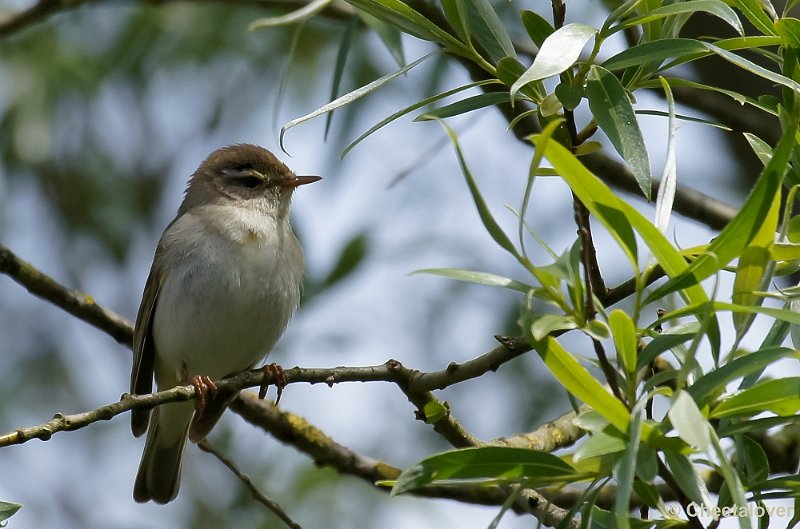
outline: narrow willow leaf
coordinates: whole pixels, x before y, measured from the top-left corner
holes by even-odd
[[[347,146],[339,157],[342,159],[357,145],[362,141],[389,123],[397,119],[429,104],[469,89],[489,84],[499,84],[500,80],[490,79],[461,86],[424,99],[394,113],[382,120],[362,134]]]
[[[616,150],[628,164],[646,198],[650,200],[652,180],[646,146],[633,109],[627,94],[619,79],[607,70],[598,66],[592,66],[589,72],[586,93],[592,113],[599,126],[606,134]]]
[[[679,121],[685,121],[690,123],[694,123],[712,127],[728,132],[733,132],[732,128],[720,123],[702,118],[693,116],[689,116],[675,113],[675,119]],[[657,110],[637,109],[636,112],[637,115],[647,115],[663,117],[669,117],[669,113]]]
[[[609,316],[609,322],[618,356],[631,384],[635,383],[635,374],[637,370],[637,337],[635,324],[625,312],[616,308]]]
[[[509,102],[509,96],[507,92],[489,92],[467,98],[445,106],[432,110],[426,112],[415,118],[414,121],[425,121],[446,118],[470,112],[474,110]]]
[[[767,410],[784,417],[795,415],[800,411],[800,377],[788,377],[765,381],[732,396],[724,400],[712,410],[712,417],[719,418],[756,415]]]
[[[370,14],[376,18],[392,24],[413,36],[426,40],[440,43],[446,47],[454,47],[459,49],[463,46],[458,40],[419,12],[400,0],[349,0],[350,4]]]
[[[703,43],[695,39],[677,38],[675,39],[664,39],[638,44],[626,49],[603,62],[602,66],[608,70],[614,71],[645,64],[659,63],[669,58],[679,57],[696,54],[704,54],[707,50]]]
[[[461,281],[496,287],[505,288],[526,294],[530,291],[533,287],[512,279],[489,273],[461,269],[449,268],[434,268],[430,269],[423,269],[413,272],[413,274],[429,274],[442,276]]]
[[[487,231],[497,244],[510,253],[518,259],[521,257],[511,241],[493,217],[467,164],[455,133],[445,122],[438,120],[443,127],[453,143],[460,166],[465,179],[480,217]]]
[[[570,67],[575,64],[587,42],[597,33],[597,29],[583,24],[571,23],[560,28],[545,39],[530,68],[511,86],[510,92],[512,100],[521,88],[529,83],[540,80],[562,73]]]
[[[784,358],[791,358],[800,359],[800,352],[784,347],[776,347],[755,351],[738,358],[718,368],[710,371],[690,386],[687,390],[701,407],[710,403],[711,399],[725,391],[727,384],[738,378],[746,377],[752,373],[760,372],[767,366]]]
[[[562,483],[575,479],[578,475],[575,469],[558,457],[551,454],[527,449],[487,446],[452,450],[431,456],[404,470],[398,478],[392,490],[391,495],[399,495],[435,483],[441,484],[450,481],[476,480],[480,479],[510,481],[534,480],[538,483]]]
[[[795,93],[800,92],[800,83],[784,76],[771,71],[761,66],[722,48],[706,42],[705,45],[708,49],[722,58],[743,69],[770,81],[795,91]]]
[[[576,397],[584,402],[607,420],[621,432],[627,432],[630,424],[630,416],[628,411],[622,403],[617,399],[575,359],[573,355],[566,351],[555,338],[548,336],[540,341],[534,341],[533,345],[551,372],[568,391]],[[524,329],[529,334],[531,329]]]
[[[666,160],[661,183],[657,194],[654,224],[662,233],[666,233],[672,211],[677,185],[676,135],[677,129],[674,98],[668,82],[662,76],[660,80],[666,96],[669,112],[669,129]]]
[[[766,2],[762,2],[758,0],[731,0],[732,5],[742,11],[745,16],[763,35],[770,36],[777,34],[774,25],[773,21],[767,14],[764,9]]]
[[[683,14],[690,14],[698,12],[704,12],[710,14],[719,18],[735,29],[740,36],[744,34],[743,27],[734,10],[720,0],[689,0],[689,1],[666,5],[659,7],[648,12],[645,15],[631,19],[625,22],[621,27],[631,27],[643,24],[663,18]]]
[[[249,26],[250,31],[273,27],[298,23],[312,17],[326,8],[334,0],[313,0],[303,7],[285,15],[274,17],[267,17],[255,20]]]
[[[352,16],[343,34],[337,54],[331,91],[330,99],[333,100],[339,95],[339,88],[343,75],[347,57],[358,25],[358,18]],[[323,139],[327,140],[334,113],[334,112],[327,113]]]
[[[442,8],[449,23],[455,29],[462,41],[466,43],[470,42],[471,37],[463,0],[441,0]]]
[[[286,132],[291,128],[326,113],[351,103],[360,98],[371,93],[390,81],[400,76],[432,56],[441,52],[436,51],[422,57],[402,68],[392,73],[382,77],[360,88],[342,96],[312,112],[306,115],[288,122],[281,127],[279,142],[284,152],[283,139]]]
[[[358,16],[368,26],[374,30],[397,63],[400,68],[406,64],[401,31],[396,27],[361,10],[357,10]]]
[[[721,445],[715,432],[711,431],[710,435],[712,444],[714,449],[714,453],[719,461],[719,468],[731,497],[736,508],[742,512],[749,513],[747,501],[744,488],[740,479],[738,471],[735,469],[730,459]],[[741,529],[751,529],[752,525],[749,515],[737,517]],[[706,505],[711,505],[707,502]]]
[[[639,405],[635,406],[632,412],[630,426],[628,433],[629,440],[625,451],[615,468],[615,476],[617,480],[617,490],[614,502],[614,514],[617,529],[627,529],[631,527],[629,516],[631,498],[636,470],[636,465],[641,436],[641,429],[644,419],[643,400]]]
[[[675,395],[671,404],[668,414],[670,421],[677,431],[679,436],[690,445],[708,454],[711,452],[712,448],[709,434],[711,427],[707,420],[700,412],[694,400],[690,394],[685,391],[679,390]]]
[[[512,42],[503,24],[491,4],[488,0],[465,0],[467,20],[470,25],[471,34],[489,54],[495,64],[503,57],[516,57],[516,52]]]

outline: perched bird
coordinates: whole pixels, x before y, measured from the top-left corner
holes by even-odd
[[[304,270],[303,251],[290,226],[289,209],[294,188],[320,180],[318,176],[296,176],[268,150],[254,145],[240,144],[215,150],[192,175],[176,218],[169,224],[159,240],[135,324],[131,394],[151,394],[153,376],[160,391],[191,382],[200,393],[213,381],[254,367],[272,350],[298,306]],[[134,499],[138,502],[154,501],[163,504],[175,499],[179,489],[182,461],[187,437],[197,443],[208,434],[233,396],[211,400],[206,408],[191,402],[168,403],[151,410],[133,410],[132,431],[136,437],[148,432],[134,488]]]

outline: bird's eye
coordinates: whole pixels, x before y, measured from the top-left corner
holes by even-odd
[[[235,178],[236,183],[246,188],[253,189],[258,188],[262,184],[262,180],[260,178],[252,176],[243,176],[245,177]]]

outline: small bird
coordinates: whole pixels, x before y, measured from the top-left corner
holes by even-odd
[[[191,382],[202,398],[196,402],[167,403],[150,410],[132,411],[132,431],[137,437],[148,431],[145,447],[134,486],[134,499],[138,502],[168,503],[177,496],[186,437],[197,443],[207,435],[234,396],[215,400],[215,387],[210,382],[254,367],[273,349],[299,303],[304,269],[303,251],[290,226],[289,209],[294,188],[320,180],[319,176],[296,176],[268,150],[254,145],[239,144],[215,150],[199,167],[190,180],[176,218],[167,226],[158,244],[135,323],[131,394],[151,394],[153,376],[160,391]],[[212,401],[206,402],[203,389],[211,389]]]

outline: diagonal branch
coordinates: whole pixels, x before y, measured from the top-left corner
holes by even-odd
[[[4,245],[0,244],[0,272],[8,275],[32,294],[52,303],[65,311],[107,333],[118,342],[132,347],[133,326],[127,319],[112,311],[104,308],[97,304],[93,297],[86,293],[66,288],[28,263],[20,259]]]

